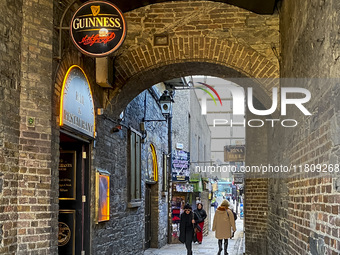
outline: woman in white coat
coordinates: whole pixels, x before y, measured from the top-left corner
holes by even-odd
[[[218,240],[218,244],[219,248],[218,255],[220,255],[223,249],[222,248],[222,242],[224,238],[224,254],[226,255],[228,254],[227,250],[228,246],[228,239],[232,237],[232,234],[231,227],[235,233],[236,229],[235,221],[233,213],[229,208],[228,210],[229,204],[228,200],[224,200],[221,204],[216,210],[213,222],[213,226],[212,230],[215,231],[215,236]]]

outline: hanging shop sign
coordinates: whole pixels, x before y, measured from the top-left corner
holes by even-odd
[[[174,150],[172,154],[172,180],[175,181],[189,181],[190,171],[189,165],[190,159],[190,153],[185,151],[179,150]]]
[[[244,146],[229,145],[224,147],[224,160],[225,162],[236,161],[245,161],[245,146]]]
[[[75,13],[71,21],[70,30],[70,34],[73,42],[78,49],[85,54],[94,57],[103,57],[112,53],[118,49],[124,41],[126,34],[126,23],[123,15],[117,6],[111,3],[103,1],[96,1],[94,2],[88,2],[82,5]]]
[[[243,184],[244,180],[244,174],[242,173],[237,173],[235,174],[234,175],[234,184]]]
[[[61,95],[60,106],[60,126],[69,127],[91,137],[95,137],[95,116],[93,99],[91,90],[89,82],[83,70],[77,65],[72,65],[69,69],[66,74],[64,79],[63,84]]]

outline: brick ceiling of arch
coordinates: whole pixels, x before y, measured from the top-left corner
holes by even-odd
[[[222,78],[233,82],[245,88],[251,86],[254,90],[254,97],[265,107],[270,108],[271,102],[266,86],[277,86],[278,79],[274,78],[272,79],[256,79],[250,78],[240,70],[236,70],[236,68],[231,68],[222,63],[212,62],[208,62],[203,59],[199,60],[193,60],[191,61],[178,61],[169,62],[163,65],[153,66],[130,77],[117,94],[111,91],[110,92],[109,96],[111,100],[105,107],[110,109],[112,113],[118,116],[121,111],[140,93],[146,89],[150,88],[152,84],[156,84],[160,82],[186,76],[195,75],[207,75]],[[267,84],[262,83],[263,80],[266,80]]]
[[[226,3],[237,6],[256,13],[261,14],[273,14],[277,0],[217,0],[212,2],[217,2]],[[152,4],[166,2],[170,2],[167,0],[144,0],[142,1],[138,0],[120,1],[112,0],[108,0],[111,2],[117,5],[123,12],[127,12],[135,9],[138,8]],[[86,2],[88,0],[82,0],[82,2]],[[181,1],[179,0],[171,0],[174,1]]]
[[[212,1],[182,1],[176,2],[159,3],[139,8],[125,13],[128,26],[128,31],[126,39],[122,46],[115,54],[115,74],[114,87],[103,106],[113,106],[118,109],[125,106],[140,92],[159,82],[186,75],[198,74],[215,76],[225,78],[239,77],[254,79],[261,83],[257,90],[257,98],[264,106],[268,107],[270,102],[272,88],[277,86],[279,71],[278,57],[271,48],[276,48],[279,53],[279,18],[277,14],[271,15],[259,15],[235,6]],[[155,45],[155,36],[164,36],[165,44]],[[120,102],[118,106],[115,102]]]

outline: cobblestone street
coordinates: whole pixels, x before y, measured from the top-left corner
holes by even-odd
[[[204,236],[202,245],[197,243],[193,244],[193,253],[194,255],[198,254],[203,255],[210,255],[217,254],[218,250],[217,240],[214,232],[210,231],[208,236]],[[237,227],[237,231],[233,239],[229,239],[228,250],[228,255],[243,255],[245,247],[244,244],[243,219],[239,219],[236,221]],[[145,251],[144,255],[186,255],[186,250],[184,244],[171,244],[159,249],[154,249],[152,248]]]

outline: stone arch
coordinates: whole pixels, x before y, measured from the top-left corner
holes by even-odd
[[[111,107],[119,107],[113,112],[117,113],[142,91],[159,82],[182,76],[199,74],[215,76],[231,80],[236,78],[235,82],[244,87],[251,86],[255,88],[255,97],[265,106],[270,106],[271,101],[270,97],[272,88],[278,85],[279,70],[277,66],[253,49],[244,45],[227,40],[220,40],[217,38],[193,36],[192,37],[170,38],[168,46],[156,47],[149,43],[139,47],[124,52],[115,59],[115,89],[110,94],[109,98]]]

